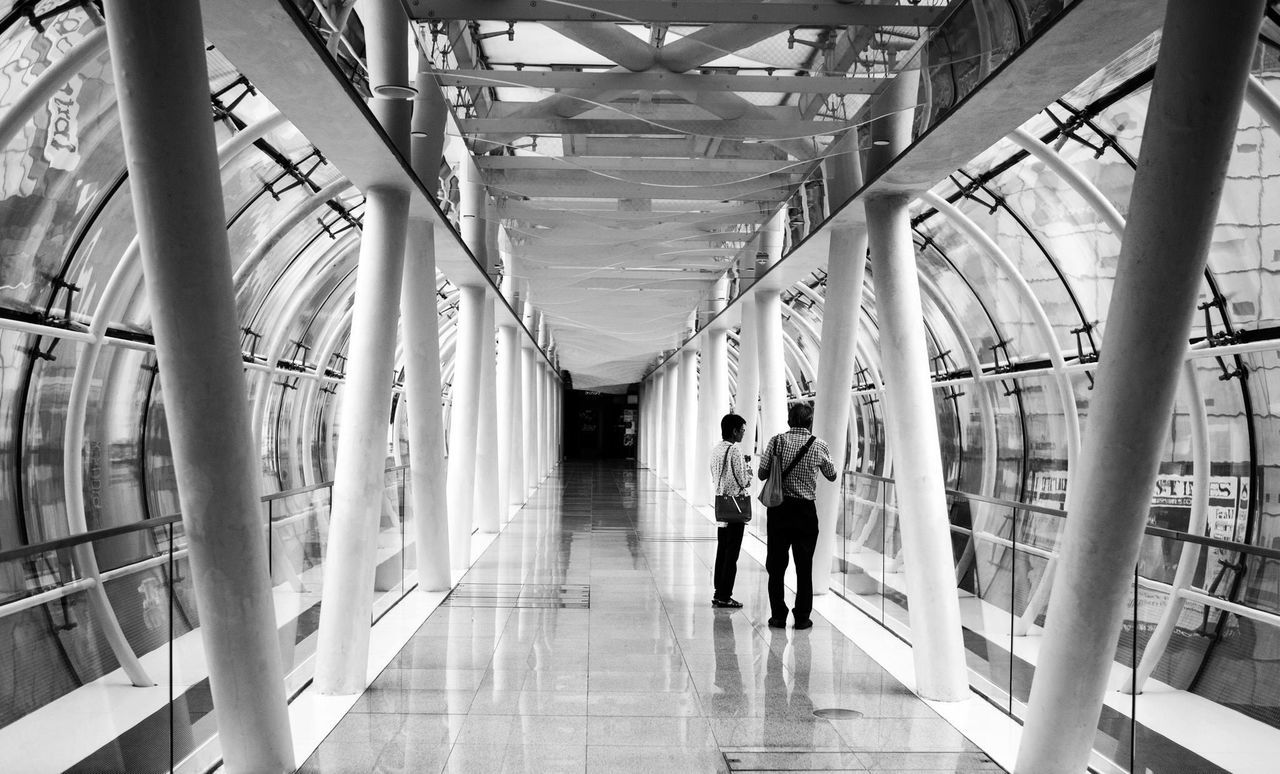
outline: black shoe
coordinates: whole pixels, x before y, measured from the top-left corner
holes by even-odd
[[[803,621],[798,621],[794,624],[794,628],[798,630],[808,629],[813,626],[812,620],[807,620]]]
[[[731,598],[721,599],[713,598],[711,605],[716,608],[731,608],[735,609],[743,607],[743,604]]]
[[[769,618],[768,621],[768,626],[772,628],[785,628],[786,624],[784,619]]]

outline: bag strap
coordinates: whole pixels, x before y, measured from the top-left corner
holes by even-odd
[[[725,465],[727,465],[727,459],[730,448],[729,446],[726,446],[724,458],[722,462],[722,468],[717,485],[717,489],[719,488],[719,484],[723,482]],[[735,483],[736,481],[736,472],[735,474]]]
[[[784,469],[780,477],[785,480],[786,477],[796,465],[801,458],[805,455],[815,439],[816,436],[811,435],[808,441],[804,444],[788,466]]]
[[[722,462],[722,468],[718,482],[717,489],[719,488],[719,483],[723,483],[724,474],[727,464],[727,459],[732,446],[726,446],[724,458]],[[735,468],[734,473],[734,481],[741,491],[744,487],[744,486],[738,479]]]

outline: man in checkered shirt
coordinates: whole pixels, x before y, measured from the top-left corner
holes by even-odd
[[[761,480],[767,480],[772,465],[781,465],[783,472],[796,461],[783,479],[784,503],[768,509],[766,566],[771,610],[770,627],[785,628],[788,611],[784,595],[784,575],[789,563],[788,550],[795,557],[797,589],[793,610],[795,629],[811,628],[812,590],[812,562],[819,530],[815,504],[817,471],[821,471],[826,480],[834,482],[837,474],[826,442],[811,433],[813,410],[808,402],[796,402],[788,408],[788,432],[772,436],[762,454],[758,474]]]

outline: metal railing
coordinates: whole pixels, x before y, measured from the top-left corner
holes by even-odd
[[[1244,605],[1189,586],[1184,587],[1142,576],[1136,567],[1134,586],[1167,594],[1165,608],[1190,601],[1280,629],[1280,614]],[[1154,526],[1144,528],[1146,538],[1164,539],[1235,554],[1233,564],[1242,574],[1250,560],[1280,562],[1280,550],[1250,545]],[[1046,547],[1020,542],[977,527],[975,518],[975,527],[969,528],[954,524],[950,526],[952,533],[965,536],[968,542],[957,563],[957,581],[964,575],[966,562],[973,560],[973,541],[979,540],[1006,548],[1031,554],[1052,563],[1056,562],[1058,546]],[[947,496],[975,503],[1045,516],[1064,521],[1070,517],[1066,511],[948,489]],[[1126,691],[1140,693],[1144,682],[1164,654],[1170,640],[1169,633],[1162,632],[1149,641],[1131,679],[1124,687]],[[892,478],[846,470],[843,495],[845,503],[853,496],[848,483],[852,480],[866,480],[885,488],[882,503],[868,502],[885,510],[895,484]],[[1049,565],[1031,589],[1032,597],[1046,597],[1053,581]],[[1014,635],[1025,634],[1027,628],[1014,625]],[[1177,616],[1161,615],[1162,619],[1173,621]]]

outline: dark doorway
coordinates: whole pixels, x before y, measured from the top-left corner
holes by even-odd
[[[634,392],[618,394],[579,390],[568,390],[565,399],[565,421],[564,432],[565,456],[570,459],[635,459],[638,441],[638,394]]]

